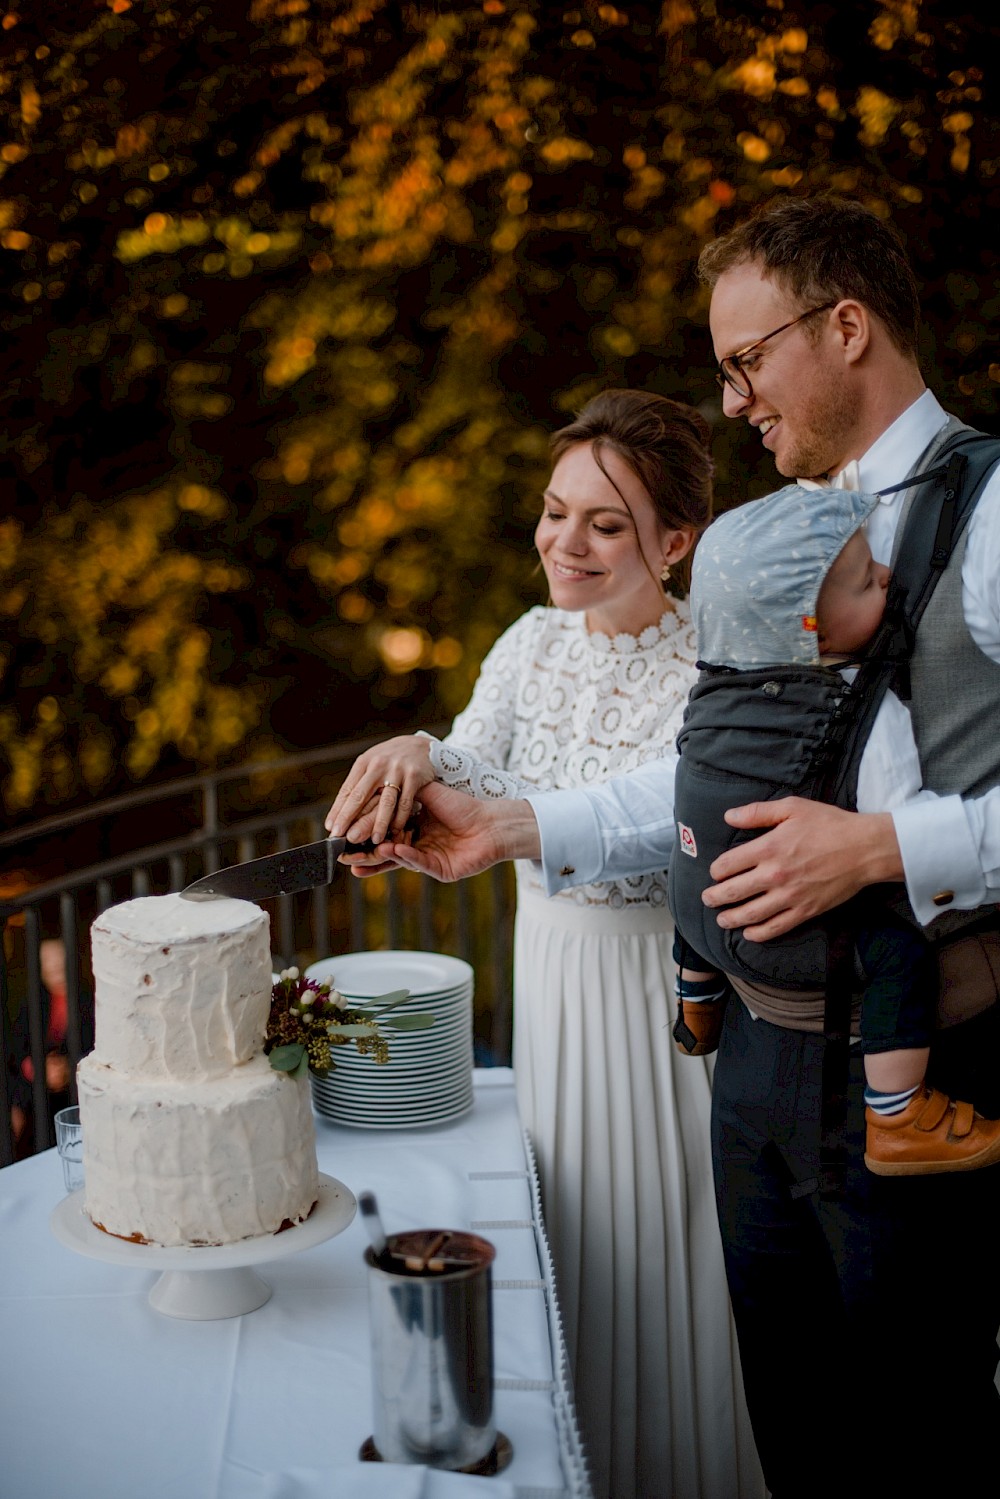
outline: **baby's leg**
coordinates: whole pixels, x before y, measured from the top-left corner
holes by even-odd
[[[864,1062],[867,1084],[866,1101],[871,1107],[875,1106],[868,1097],[869,1091],[883,1095],[910,1094],[924,1081],[929,1057],[929,1046],[899,1049],[865,1055]]]
[[[1000,1162],[1000,1120],[983,1119],[968,1103],[954,1101],[938,1090],[928,1088],[924,1081],[929,1052],[927,1047],[878,1053],[865,1056],[866,1149],[865,1160],[869,1169],[879,1175],[920,1175],[972,1170]]]
[[[866,1165],[877,1175],[934,1174],[977,1169],[1000,1161],[1000,1120],[988,1120],[977,1114],[969,1103],[953,1100],[924,1083],[938,982],[937,967],[931,950],[911,927],[888,920],[884,926],[859,932],[858,949],[868,979],[862,1004],[861,1030],[865,1049],[866,1093]]]
[[[721,1033],[724,1008],[730,991],[724,975],[708,966],[705,960],[686,944],[679,933],[675,933],[673,955],[676,966],[675,987],[677,1015],[673,1029],[673,1035],[678,1048],[689,1055],[697,1056],[709,1054],[717,1049]]]

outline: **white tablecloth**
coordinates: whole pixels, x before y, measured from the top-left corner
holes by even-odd
[[[359,1447],[372,1430],[366,1274],[362,1256],[367,1240],[359,1216],[345,1232],[323,1244],[257,1269],[274,1290],[269,1303],[244,1317],[202,1323],[166,1317],[151,1309],[147,1297],[158,1273],[112,1265],[79,1256],[52,1237],[48,1216],[63,1194],[61,1164],[53,1150],[0,1171],[0,1326],[5,1356],[0,1391],[0,1494],[18,1499],[376,1499],[588,1499],[589,1493],[565,1377],[563,1348],[532,1163],[520,1133],[509,1069],[477,1070],[474,1110],[449,1126],[406,1131],[359,1131],[317,1119],[319,1168],[355,1191],[374,1190],[388,1231],[430,1226],[473,1229],[494,1242],[494,1322],[497,1425],[513,1442],[514,1460],[501,1476],[485,1478],[358,1461]]]

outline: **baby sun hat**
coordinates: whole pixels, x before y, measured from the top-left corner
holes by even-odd
[[[777,665],[819,665],[816,607],[820,588],[834,560],[879,503],[876,495],[836,488],[820,488],[791,484],[772,494],[723,513],[706,530],[695,549],[690,596],[692,619],[696,630],[699,658],[706,663],[744,670]]]

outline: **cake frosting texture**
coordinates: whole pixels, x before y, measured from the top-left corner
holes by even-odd
[[[177,896],[139,898],[108,909],[92,925],[92,954],[97,1011],[94,1057],[125,1076],[159,1077],[190,1083],[221,1076],[260,1051],[270,1005],[271,979],[268,918],[263,910],[249,902],[230,899],[194,901]]]
[[[83,1129],[86,1207],[93,1221],[113,1235],[164,1245],[220,1244],[269,1233],[306,1218],[319,1195],[314,1128],[307,1081],[274,1072],[262,1050],[270,1002],[271,968],[267,915],[252,903],[227,899],[195,902],[175,895],[137,899],[109,909],[92,926],[96,1011],[95,1050],[78,1065],[77,1082]]]

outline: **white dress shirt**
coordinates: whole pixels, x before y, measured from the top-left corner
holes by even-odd
[[[676,758],[654,760],[626,775],[594,787],[528,796],[540,830],[544,885],[549,894],[569,886],[654,871],[667,865],[674,838],[673,793]],[[978,797],[913,795],[912,776],[898,761],[901,742],[873,729],[860,772],[869,786],[909,785],[911,798],[892,812],[903,865],[907,892],[917,918],[925,925],[947,908],[970,909],[1000,899],[1000,786]],[[970,521],[962,577],[963,613],[972,639],[990,659],[1000,664],[1000,469],[991,476]],[[881,436],[859,461],[860,488],[873,493],[904,479],[948,416],[930,391],[925,391]],[[885,496],[867,523],[868,537],[875,559],[888,564],[905,491]],[[947,889],[955,893],[948,905],[935,904],[932,897]]]

